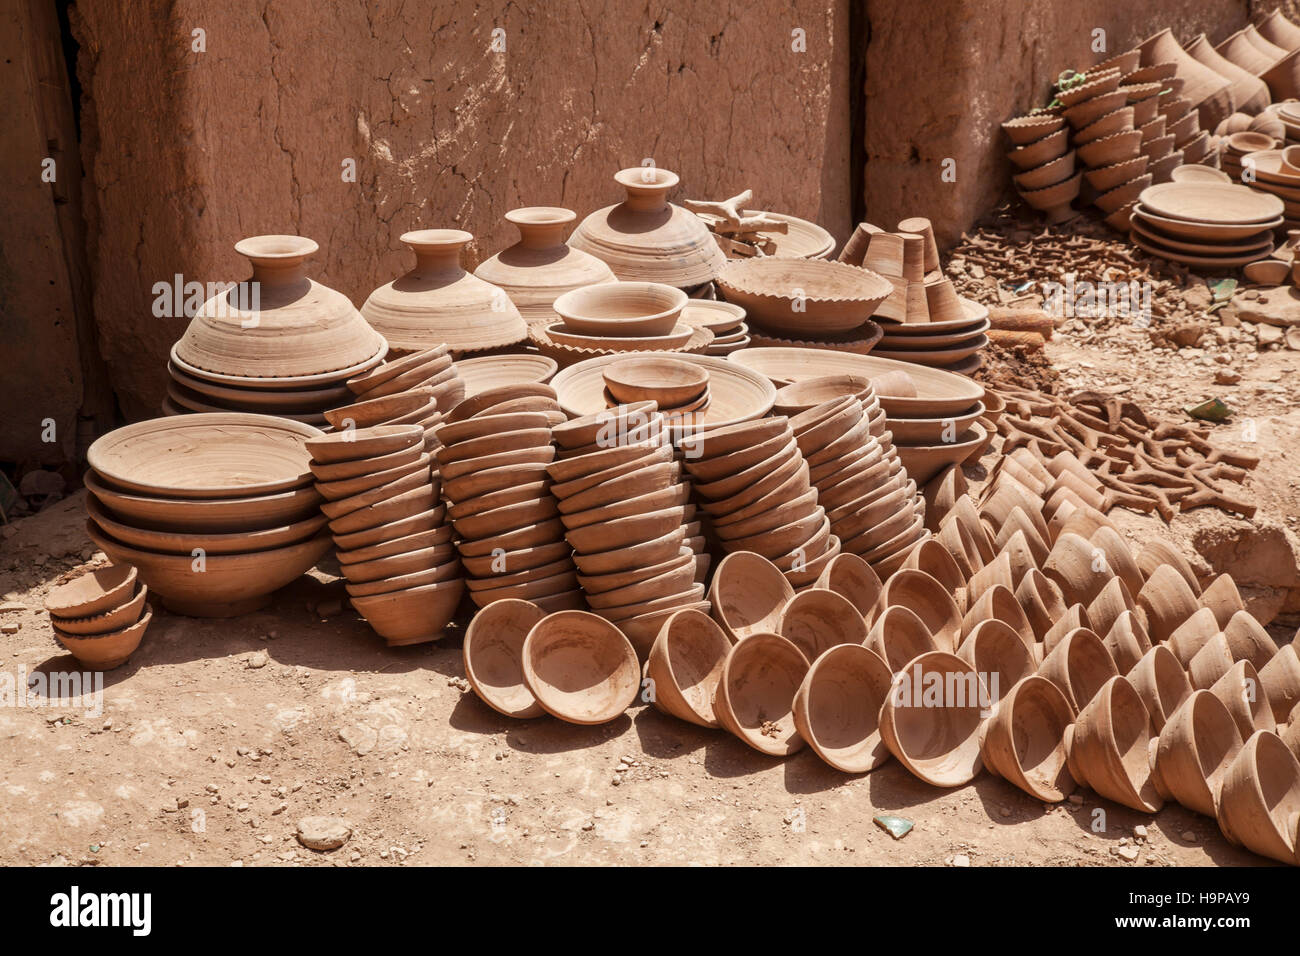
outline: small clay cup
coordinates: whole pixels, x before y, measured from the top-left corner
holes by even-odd
[[[775,633],[778,629],[782,611],[796,593],[779,569],[767,559],[749,552],[735,552],[724,557],[715,570],[709,594],[713,617],[734,642],[756,633]]]
[[[517,599],[495,601],[475,614],[466,630],[463,647],[463,655],[467,678],[476,694],[493,709],[507,716],[523,719],[541,716],[546,713],[524,682],[522,659],[524,641],[531,629],[546,616],[544,611],[531,602]]]
[[[1218,796],[1223,775],[1243,745],[1238,728],[1224,704],[1208,690],[1197,690],[1185,700],[1169,718],[1160,734],[1153,757],[1156,786],[1166,798],[1172,798],[1185,807],[1212,818],[1216,817]]]
[[[777,632],[796,645],[808,660],[816,661],[826,650],[841,644],[863,645],[868,638],[868,627],[862,615],[847,598],[828,590],[812,588],[797,594],[787,602],[781,613]]]
[[[664,623],[649,653],[645,675],[654,682],[651,700],[656,708],[680,719],[708,728],[718,728],[720,724],[714,711],[713,702],[726,659],[731,649],[731,641],[715,621],[702,611],[690,608],[673,612]]]
[[[1050,803],[1061,802],[1076,789],[1077,783],[1071,775],[1067,765],[1064,737],[1074,715],[1069,703],[1056,685],[1039,676],[1029,676],[1012,687],[1000,701],[987,722],[981,740],[981,753],[985,766],[993,773],[1004,778],[1037,799]]]

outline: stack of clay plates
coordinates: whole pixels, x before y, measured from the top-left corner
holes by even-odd
[[[320,507],[329,520],[351,604],[391,646],[437,641],[454,614],[465,589],[444,506],[439,502],[440,484],[431,467],[431,456],[425,449],[425,428],[417,423],[343,430],[308,442],[316,488],[325,500]]]
[[[1269,111],[1271,115],[1277,118],[1282,124],[1287,144],[1300,143],[1300,103],[1294,102],[1285,102],[1273,105]]]
[[[548,466],[566,540],[571,547],[585,601],[592,611],[619,626],[644,659],[664,619],[684,607],[708,611],[702,582],[709,567],[702,530],[664,420],[650,401],[616,407],[569,421],[553,430],[562,457]]]
[[[907,552],[930,532],[924,528],[924,502],[898,456],[886,424],[885,413],[869,386],[865,398],[856,396],[832,398],[792,417],[790,424],[799,448],[810,469],[810,478],[843,551],[861,556],[883,579],[900,566]]]
[[[701,299],[691,299],[683,310],[681,320],[689,326],[707,328],[714,336],[713,340],[703,353],[707,355],[725,356],[738,349],[747,347],[751,341],[748,326],[745,321],[746,311],[734,303]]]
[[[866,353],[876,344],[882,331],[870,318],[876,310],[895,290],[890,280],[865,268],[816,259],[756,258],[729,261],[716,280],[725,299],[745,309],[752,345],[806,345]]]
[[[1131,238],[1143,250],[1171,261],[1211,269],[1231,269],[1269,255],[1273,247],[1273,230],[1283,225],[1284,206],[1281,199],[1240,185],[1208,182],[1173,182],[1150,187],[1144,191],[1133,213]]]
[[[873,351],[873,355],[899,361],[934,367],[960,374],[971,374],[983,364],[980,353],[989,343],[986,333],[990,325],[987,307],[957,295],[949,279],[937,277],[925,282],[930,318],[928,323],[883,323],[884,334]]]
[[[548,382],[558,370],[558,364],[552,359],[538,354],[502,354],[463,359],[454,363],[458,376],[465,385],[465,398],[474,396],[481,392],[505,386],[530,383],[539,384]]]
[[[410,353],[347,380],[347,387],[355,399],[352,404],[332,410],[326,417],[335,428],[346,427],[346,421],[351,421],[354,428],[376,424],[397,424],[420,423],[425,429],[429,448],[433,447],[433,431],[443,418],[464,398],[466,390],[446,345],[432,349]]]
[[[1247,155],[1272,150],[1277,143],[1273,137],[1261,131],[1245,130],[1229,134],[1222,139],[1219,150],[1221,170],[1232,180],[1249,184],[1249,177],[1243,177],[1243,162]]]
[[[122,665],[139,645],[151,620],[152,610],[146,603],[148,588],[138,580],[137,569],[128,565],[111,565],[96,569],[51,589],[44,602],[56,639],[86,667],[93,670],[109,670]]]
[[[1283,204],[1284,225],[1290,230],[1300,224],[1300,164],[1300,147],[1290,146],[1282,150],[1269,149],[1247,154],[1244,159],[1254,171],[1253,181],[1249,183],[1251,188],[1277,197]]]
[[[1071,216],[1070,202],[1078,195],[1080,182],[1076,167],[1075,150],[1071,147],[1065,117],[1051,112],[1036,112],[1004,122],[1001,127],[1013,146],[1007,156],[1018,171],[1013,177],[1017,192],[1030,206],[1047,214],[1050,221],[1061,221]]]
[[[552,305],[561,320],[550,324],[535,324],[528,330],[532,343],[542,354],[553,359],[562,367],[593,357],[623,353],[649,351],[702,352],[712,343],[714,336],[707,328],[687,324],[680,319],[688,300],[686,293],[675,287],[659,283],[618,281],[579,288],[558,296]]]
[[[197,617],[226,617],[250,612],[267,604],[272,593],[304,573],[330,550],[319,509],[321,497],[313,488],[306,442],[322,436],[318,429],[282,418],[238,413],[203,413],[139,422],[111,432],[95,442],[88,451],[87,490],[88,534],[115,563],[135,566],[143,583],[172,611]]]
[[[830,520],[818,500],[817,489],[811,484],[809,464],[803,458],[788,419],[780,416],[709,431],[692,439],[684,449],[683,463],[692,476],[695,496],[708,516],[714,533],[728,552],[746,551],[759,554],[773,562],[797,587],[814,581],[822,568],[840,549],[839,539],[832,534]]]
[[[470,596],[480,608],[500,599],[517,598],[531,601],[548,610],[582,608],[569,548],[564,543],[558,508],[545,467],[556,457],[550,430],[565,418],[547,386],[509,386],[483,393],[470,400],[469,414],[439,427],[438,437],[443,446],[436,452],[450,517],[460,539],[458,546],[470,581]],[[546,388],[543,394],[523,394]]]

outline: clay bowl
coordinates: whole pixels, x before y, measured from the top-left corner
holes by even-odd
[[[826,650],[810,667],[794,697],[793,716],[797,732],[827,764],[845,773],[866,773],[890,758],[880,733],[880,711],[891,689],[892,675],[887,665],[876,653],[860,645],[842,644]]]
[[[1148,651],[1127,675],[1127,679],[1138,693],[1148,712],[1153,733],[1160,733],[1169,717],[1191,694],[1193,689],[1183,668],[1168,648],[1163,645],[1157,645]]]
[[[311,462],[309,467],[318,484],[341,482],[361,478],[368,478],[377,473],[394,472],[398,469],[416,463],[426,454],[421,443],[416,443],[407,448],[388,454],[356,460],[341,461],[331,464]]]
[[[566,328],[585,335],[604,337],[635,337],[664,336],[672,331],[688,301],[686,293],[667,285],[649,282],[608,282],[570,290],[554,300],[553,309],[563,320]]]
[[[961,630],[962,617],[949,593],[939,581],[921,571],[906,569],[897,573],[885,582],[878,604],[878,608],[900,605],[909,608],[921,618],[939,648],[950,653],[956,651]]]
[[[597,486],[636,472],[666,464],[674,464],[675,451],[670,443],[617,447],[604,452],[593,453],[592,457],[616,463],[604,468],[598,461],[591,465],[595,470],[575,475],[571,465],[577,461],[584,461],[586,457],[553,463],[547,467],[547,474],[554,479],[556,475],[566,476],[567,480],[558,481],[551,486],[552,494],[563,504],[573,497]]]
[[[665,610],[680,609],[704,603],[705,589],[703,585],[692,582],[686,590],[643,601],[611,607],[592,608],[593,612],[618,625],[628,619]],[[638,652],[643,656],[649,648],[651,641],[647,641],[643,651]]]
[[[645,675],[653,681],[654,692],[651,699],[656,708],[680,719],[708,728],[721,726],[714,710],[714,697],[723,672],[723,666],[731,648],[731,641],[715,621],[702,611],[690,608],[672,612],[661,628],[648,656]]]
[[[894,290],[889,280],[868,270],[836,262],[770,257],[729,261],[716,279],[725,299],[746,309],[748,321],[774,332],[798,337],[808,335],[821,337],[851,331],[861,326]],[[795,309],[796,300],[803,308]]]
[[[1145,540],[1138,553],[1137,560],[1139,569],[1145,578],[1149,579],[1161,565],[1168,565],[1174,568],[1183,578],[1194,595],[1201,594],[1201,588],[1195,574],[1190,565],[1179,549],[1165,539],[1152,537]]]
[[[621,357],[622,353],[635,352],[685,351],[689,348],[703,347],[712,341],[712,333],[702,329],[695,329],[683,323],[678,323],[665,335],[635,337],[624,335],[594,335],[572,331],[561,322],[545,326],[535,326],[530,333],[534,342],[537,346],[553,352],[562,349],[575,350],[580,358],[586,350]]]
[[[640,401],[578,417],[554,428],[551,433],[555,441],[562,449],[576,449],[595,444],[607,449],[634,442],[637,429],[643,429],[652,422],[656,409],[652,401]]]
[[[341,431],[306,441],[306,447],[312,461],[318,464],[328,464],[371,459],[408,449],[420,443],[424,436],[422,428],[416,424],[401,425],[382,425],[369,428]]]
[[[1141,153],[1142,135],[1139,130],[1131,129],[1095,139],[1080,146],[1076,152],[1078,161],[1090,168],[1094,168],[1113,165],[1135,158]]]
[[[1050,680],[1060,688],[1076,713],[1080,712],[1110,678],[1119,675],[1116,665],[1099,637],[1089,629],[1081,627],[1068,632],[1046,655],[1038,671],[1039,675]]]
[[[336,551],[340,565],[354,564],[439,546],[452,544],[453,529],[445,523],[437,527],[419,531],[382,541],[375,544],[351,550]]]
[[[1014,175],[1013,179],[1017,187],[1024,191],[1044,189],[1071,178],[1076,172],[1076,154],[1071,151],[1041,166]]]
[[[467,399],[475,397],[482,392],[504,386],[543,383],[549,382],[559,368],[554,360],[541,355],[527,354],[500,354],[458,360],[455,364],[459,377],[465,384]]]
[[[1243,739],[1247,739],[1257,730],[1274,730],[1277,725],[1277,720],[1267,693],[1264,689],[1258,673],[1249,660],[1241,660],[1234,663],[1233,667],[1209,689],[1224,704],[1233,718]],[[1188,682],[1188,694],[1192,690]]]
[[[1248,659],[1262,672],[1278,652],[1276,644],[1268,633],[1251,614],[1244,610],[1236,610],[1223,627],[1223,632],[1233,655],[1234,659]]]
[[[868,399],[873,396],[871,379],[864,375],[849,374],[824,376],[802,380],[778,389],[772,414],[793,416],[833,400],[846,396]]]
[[[497,548],[485,555],[473,556],[461,555],[461,562],[467,573],[477,578],[490,579],[546,566],[569,557],[572,549],[562,539],[552,542],[508,551]]]
[[[1169,565],[1162,565],[1154,571],[1136,596],[1136,604],[1145,617],[1145,624],[1153,642],[1162,642],[1168,639],[1176,628],[1198,610],[1196,598],[1177,569]]]
[[[1183,667],[1189,666],[1193,657],[1213,637],[1221,631],[1212,611],[1207,608],[1200,608],[1176,627],[1165,642],[1178,659]],[[1145,611],[1140,611],[1141,616],[1145,619]]]
[[[1222,777],[1217,816],[1220,828],[1229,840],[1263,856],[1292,865],[1298,864],[1296,819],[1300,811],[1300,763],[1276,734],[1261,730],[1247,740]]]
[[[684,456],[688,461],[714,460],[768,441],[779,435],[786,435],[790,430],[789,419],[777,416],[736,423],[695,433],[687,437],[682,444]]]
[[[448,542],[362,561],[340,564],[343,575],[350,583],[359,584],[426,571],[455,560],[456,552],[454,545]]]
[[[1133,611],[1124,611],[1115,620],[1107,631],[1103,641],[1121,674],[1129,675],[1140,660],[1152,647],[1149,636]]]
[[[977,422],[973,422],[968,429],[958,434],[953,442],[927,445],[898,445],[896,449],[899,457],[911,477],[920,485],[928,481],[949,465],[964,462],[985,444],[989,433]]]
[[[1199,689],[1208,689],[1231,669],[1234,659],[1226,637],[1221,632],[1214,635],[1193,657],[1188,666],[1188,675],[1193,687]]]
[[[474,417],[518,411],[546,411],[559,409],[556,393],[549,385],[534,382],[505,385],[486,389],[461,401],[445,416],[448,423],[462,422]]]
[[[940,582],[954,599],[960,608],[965,601],[964,589],[966,579],[951,554],[936,539],[930,538],[918,545],[908,556],[903,565],[904,568],[923,571]]]
[[[100,530],[126,545],[153,552],[190,555],[197,549],[209,554],[227,554],[254,551],[262,551],[298,543],[313,537],[325,524],[325,516],[318,514],[282,527],[250,531],[211,534],[188,532],[166,532],[143,529],[112,519],[95,498],[91,497],[86,502],[86,512]]]
[[[983,762],[988,769],[1038,799],[1050,803],[1063,801],[1078,786],[1067,766],[1064,738],[1073,717],[1073,711],[1060,689],[1043,677],[1031,676],[1007,690],[987,722],[980,745]]]
[[[498,535],[533,526],[556,517],[558,513],[556,504],[549,494],[542,492],[522,501],[490,508],[479,513],[452,520],[460,537],[466,540],[478,542],[487,541]]]
[[[1094,547],[1087,539],[1072,533],[1064,533],[1057,539],[1043,564],[1042,572],[1059,586],[1068,604],[1080,603],[1086,607],[1096,598],[1114,573],[1107,564],[1103,571],[1095,570]]]
[[[104,614],[128,602],[134,593],[137,581],[137,569],[128,562],[95,569],[78,577],[67,583],[53,587],[44,599],[43,606],[52,617],[72,619],[91,617]]]
[[[797,556],[806,560],[822,553],[813,549],[812,544],[818,537],[829,538],[830,523],[823,509],[819,504],[810,515],[796,519],[765,532],[753,536],[736,538],[729,542],[729,547],[753,552],[767,558],[785,571],[795,559],[796,548],[802,553]],[[783,559],[789,557],[786,567],[782,568]]]
[[[1246,264],[1243,269],[1243,273],[1248,280],[1254,283],[1267,286],[1276,286],[1284,284],[1291,272],[1291,264],[1275,259],[1262,259]]]
[[[757,513],[739,520],[732,520],[732,516],[714,521],[714,532],[726,547],[735,540],[762,534],[789,523],[811,516],[817,509],[818,497],[816,489],[811,489],[793,500],[781,501],[774,495],[755,503],[762,506]]]
[[[317,481],[314,486],[328,502],[334,502],[353,497],[391,483],[419,472],[427,479],[432,457],[427,452],[421,454],[415,459],[391,468],[376,470],[371,473],[335,481]]]
[[[714,711],[721,725],[759,752],[773,756],[787,756],[801,749],[806,743],[794,724],[793,701],[809,670],[808,661],[793,643],[775,634],[754,633],[732,646],[725,661],[714,701]]]
[[[1293,642],[1283,647],[1262,667],[1257,669],[1262,690],[1266,695],[1277,723],[1284,724],[1300,699],[1300,655],[1297,654],[1296,646]]]
[[[635,650],[619,629],[599,616],[582,611],[562,611],[546,616],[529,630],[523,646],[523,673],[526,684],[544,710],[566,721],[581,724],[606,723],[624,713],[634,700],[640,685],[640,672]]]
[[[445,467],[458,463],[476,461],[509,452],[547,446],[551,443],[551,433],[549,427],[534,427],[487,435],[459,442],[454,445],[444,445],[436,451],[435,456],[440,466]]]
[[[367,371],[348,379],[347,386],[356,394],[360,394],[375,386],[420,367],[435,364],[437,371],[450,366],[451,362],[446,345],[437,348],[413,352],[396,359],[379,364]]]
[[[523,719],[542,716],[545,712],[524,682],[522,658],[525,639],[532,628],[545,617],[545,612],[531,602],[513,599],[495,601],[475,614],[465,632],[463,655],[467,678],[478,696],[493,709],[507,716]]]
[[[350,602],[389,646],[402,646],[438,640],[450,622],[464,593],[464,581],[460,576],[423,585],[364,596],[350,596]]]
[[[753,486],[755,480],[770,474],[782,464],[800,457],[795,439],[784,434],[763,443],[751,452],[741,451],[725,456],[726,460],[694,461],[688,456],[685,463],[693,478],[695,490],[705,499],[715,501],[729,499]],[[703,476],[716,474],[723,471],[722,477],[708,479]]]
[[[298,488],[310,481],[309,460],[304,442],[322,434],[318,429],[280,417],[237,413],[203,413],[146,420],[114,430],[93,443],[86,454],[89,465],[105,482],[130,493],[168,497],[210,499],[266,495]]]
[[[345,589],[349,596],[366,597],[419,587],[462,577],[460,564],[452,556],[449,560],[406,573],[357,583],[349,582],[345,583]]]
[[[573,560],[580,573],[587,575],[600,575],[617,573],[666,561],[678,555],[685,536],[685,527],[680,525],[656,538],[591,554],[574,553]],[[557,520],[556,525],[562,527]]]
[[[427,407],[433,394],[432,388],[422,387],[393,395],[376,398],[325,411],[324,416],[331,425],[338,429],[355,428],[365,428],[393,422]]]
[[[686,592],[694,585],[695,571],[694,554],[681,555],[665,570],[653,576],[622,586],[596,593],[589,593],[585,599],[592,609],[597,611],[650,602]]]
[[[201,572],[194,568],[195,559],[191,554],[173,555],[140,550],[115,541],[88,521],[87,532],[96,545],[116,563],[134,565],[140,577],[168,608],[178,613],[198,617],[229,617],[247,613],[265,605],[273,592],[286,585],[315,565],[332,548],[329,537],[323,534],[304,542],[272,550],[229,555],[207,555]]]
[[[62,617],[51,614],[51,623],[59,633],[74,637],[91,637],[118,631],[130,626],[139,620],[143,612],[148,592],[148,587],[142,584],[136,593],[111,609],[90,616],[74,617]]]
[[[913,659],[900,674],[893,692],[888,695],[880,715],[881,734],[888,748],[910,772],[936,788],[961,786],[972,781],[982,767],[979,749],[979,739],[987,693],[977,673],[964,661],[949,652],[930,652]],[[924,692],[926,682],[942,678],[941,706],[926,706]]]
[[[152,618],[152,608],[146,606],[143,615],[136,621],[118,629],[90,635],[79,635],[64,630],[56,623],[53,628],[58,640],[85,668],[96,671],[107,671],[125,664],[141,642]]]
[[[562,497],[558,495],[560,513],[568,515],[587,511],[677,486],[681,477],[681,465],[673,460],[660,460],[621,473],[606,480],[598,482],[573,493],[568,493],[571,487],[565,489],[566,494]]]
[[[1030,114],[1014,118],[1001,124],[1001,128],[1015,146],[1023,146],[1037,141],[1063,128],[1066,120],[1058,115],[1044,113],[1042,114]]]
[[[1155,785],[1148,757],[1150,746],[1149,716],[1137,692],[1126,679],[1117,675],[1108,680],[1081,712],[1065,737],[1071,773],[1099,794],[1140,812],[1154,813],[1160,811],[1164,801]]]
[[[857,555],[839,554],[828,561],[817,577],[815,587],[831,591],[845,598],[865,620],[875,607],[882,589],[882,583],[870,566]]]
[[[868,629],[864,618],[848,599],[832,591],[814,588],[803,591],[791,598],[782,610],[778,626],[778,633],[796,645],[807,659],[816,661],[826,650],[840,644],[862,645],[868,637]]]
[[[334,535],[334,541],[340,555],[349,555],[364,549],[385,545],[389,542],[420,533],[444,529],[451,530],[445,523],[445,506],[433,505],[425,510],[395,518],[388,522],[354,532]]]
[[[474,439],[479,439],[500,434],[525,430],[550,429],[551,421],[547,413],[538,411],[505,413],[487,413],[452,423],[445,423],[437,429],[437,437],[442,444],[452,446]]]
[[[683,405],[699,397],[708,387],[709,373],[706,368],[692,363],[663,358],[631,358],[612,363],[601,370],[607,388],[618,403],[626,404],[644,401],[655,401],[661,409]]]
[[[958,656],[975,668],[985,683],[991,700],[996,702],[1020,681],[1034,673],[1037,665],[1033,651],[1033,645],[1028,645],[1012,626],[1001,620],[988,619],[975,626],[959,648]]]
[[[1164,797],[1174,799],[1183,806],[1212,818],[1216,817],[1218,798],[1223,776],[1242,747],[1242,738],[1232,717],[1223,703],[1208,690],[1197,690],[1187,698],[1169,718],[1160,734],[1152,759],[1156,785]]]
[[[930,445],[941,443],[943,434],[959,434],[966,431],[986,413],[984,403],[978,403],[963,412],[942,417],[923,418],[887,417],[886,423],[894,441],[900,445]]]
[[[535,462],[502,466],[469,473],[457,478],[444,481],[442,487],[443,493],[447,500],[454,502],[468,501],[513,487],[547,480],[549,476],[546,463]]]
[[[1029,144],[1017,147],[1009,152],[1007,156],[1018,170],[1025,171],[1040,167],[1065,155],[1069,147],[1070,130],[1062,128]]]
[[[509,506],[548,500],[549,479],[544,478],[537,481],[524,483],[457,502],[448,507],[448,516],[456,523]],[[479,538],[479,534],[467,533],[467,537]]]
[[[357,545],[344,546],[340,537],[348,535],[417,515],[436,507],[439,499],[437,488],[430,484],[424,484],[348,513],[329,522],[330,529],[340,547],[349,550]]]
[[[487,539],[477,540],[464,539],[458,542],[458,547],[463,558],[473,558],[510,553],[516,551],[552,544],[563,540],[563,528],[558,519],[552,518],[534,524],[518,528]]]
[[[588,555],[605,552],[662,537],[684,524],[684,510],[682,506],[674,506],[657,511],[623,517],[566,530],[566,538],[578,553]]]

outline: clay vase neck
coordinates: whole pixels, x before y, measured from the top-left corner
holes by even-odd
[[[282,235],[268,235],[248,238],[236,243],[235,250],[250,261],[253,273],[250,281],[258,284],[264,308],[267,302],[291,299],[306,293],[310,287],[311,281],[307,276],[306,260],[320,248],[315,241],[302,237]]]
[[[627,197],[623,204],[625,208],[640,213],[652,213],[664,210],[668,207],[667,195],[677,184],[680,178],[674,173],[652,167],[635,167],[621,170],[614,178],[626,189]]]
[[[435,229],[404,233],[399,239],[415,253],[416,266],[393,285],[401,291],[435,288],[450,284],[467,275],[460,261],[461,253],[465,245],[472,240],[472,235],[461,230]]]
[[[559,247],[565,248],[566,229],[576,218],[576,214],[570,210],[554,207],[526,207],[508,212],[505,218],[517,227],[521,238],[515,247],[521,250],[540,251],[554,251]]]

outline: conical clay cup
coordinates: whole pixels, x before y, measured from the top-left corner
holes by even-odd
[[[1154,759],[1157,786],[1165,796],[1192,810],[1212,818],[1216,816],[1219,791],[1223,775],[1242,747],[1242,739],[1234,721],[1224,704],[1208,690],[1196,690],[1168,720],[1158,739]]]
[[[771,756],[787,756],[801,749],[806,743],[794,724],[793,700],[809,669],[807,660],[794,644],[776,634],[762,633],[750,635],[733,646],[726,660],[714,701],[714,712],[722,726],[758,751]]]
[[[1148,756],[1150,739],[1149,716],[1136,691],[1126,679],[1117,675],[1111,678],[1080,712],[1067,737],[1071,770],[1081,774],[1085,783],[1099,794],[1123,805],[1142,812],[1154,813],[1160,811],[1164,801],[1154,785]]]
[[[881,734],[888,748],[910,772],[925,782],[937,787],[960,787],[973,780],[982,767],[979,744],[980,731],[987,712],[988,693],[974,668],[955,655],[944,652],[931,652],[917,657],[899,674],[881,712]]]
[[[1292,865],[1300,865],[1297,846],[1297,820],[1300,815],[1300,763],[1276,734],[1259,730],[1248,739],[1222,777],[1217,817],[1221,830],[1229,840],[1263,856]]]

